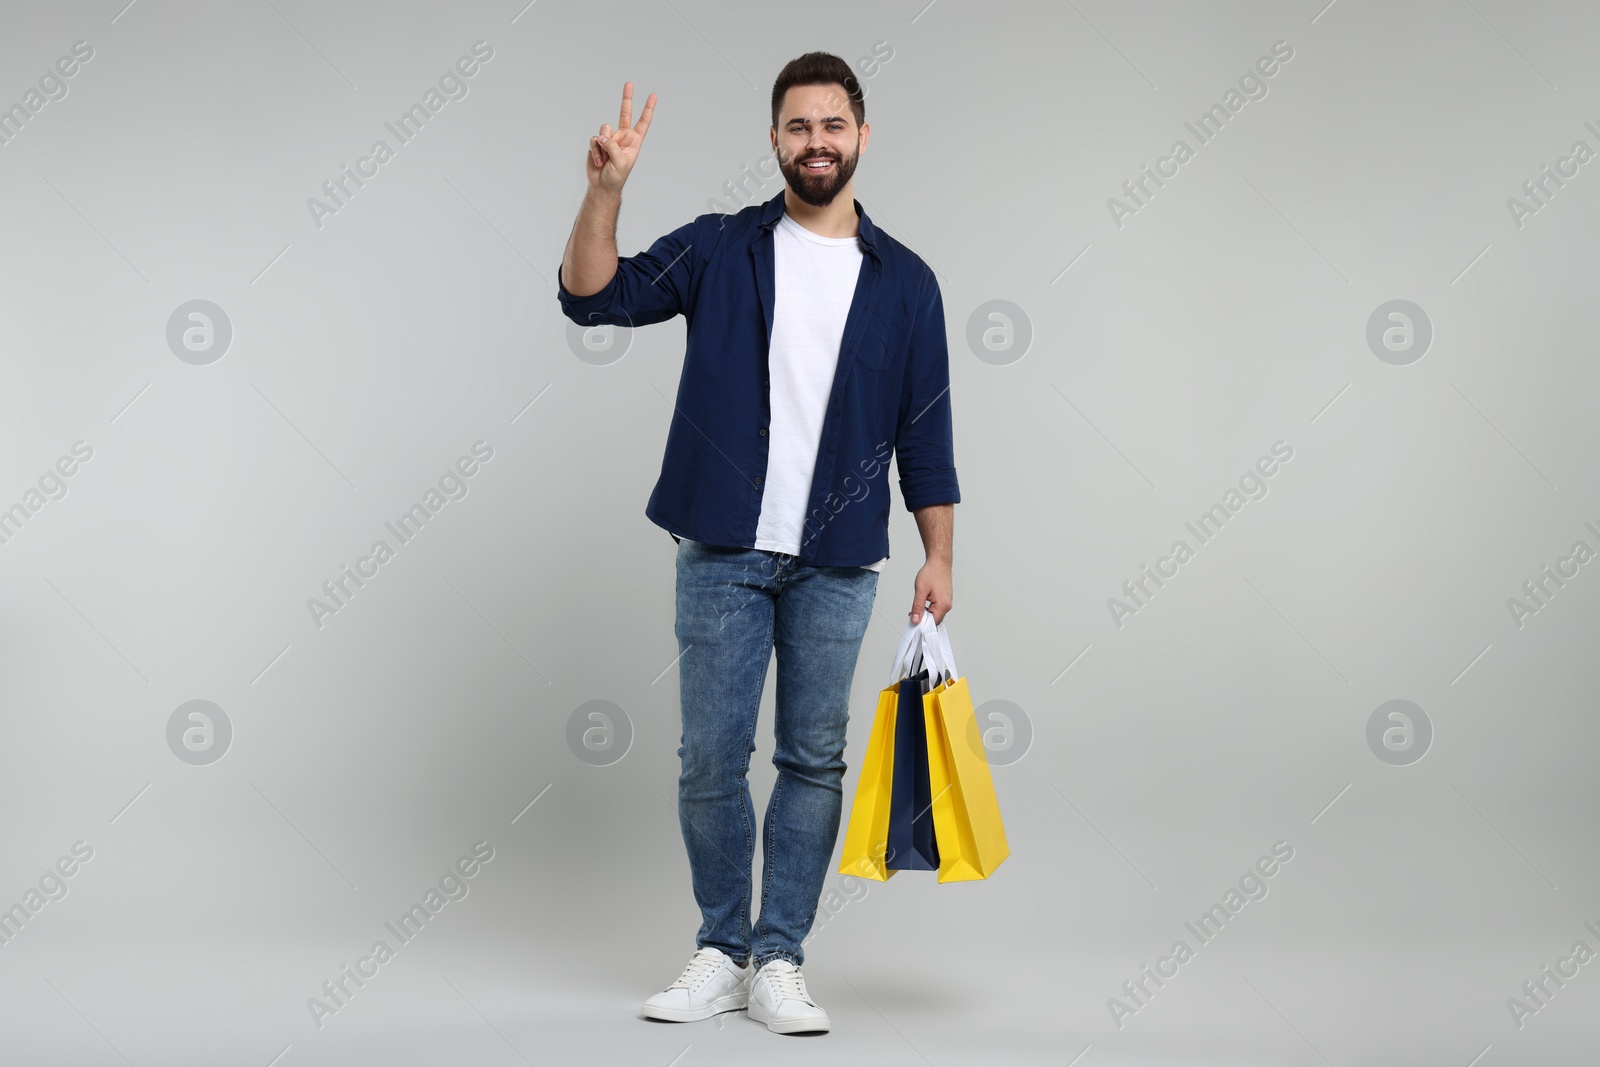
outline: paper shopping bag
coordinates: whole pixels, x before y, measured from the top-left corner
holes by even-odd
[[[893,771],[901,682],[908,673],[913,657],[919,654],[922,635],[916,626],[907,626],[895,652],[885,689],[880,691],[875,718],[866,749],[848,824],[839,873],[886,881],[895,871],[890,865],[894,855],[887,842],[893,794]],[[919,705],[917,721],[921,722],[923,714]]]
[[[967,683],[956,667],[946,628],[926,615],[917,623],[913,651],[906,654],[919,665],[925,661],[935,680],[923,700],[923,731],[927,741],[927,768],[940,882],[987,878],[1010,853]],[[904,732],[909,711],[901,704],[899,727]]]
[[[924,725],[928,740],[930,786],[934,794],[932,809],[939,849],[938,882],[987,878],[1010,853],[988,764],[966,678],[954,677],[928,695]],[[950,677],[956,674],[946,635],[940,634],[942,647],[940,658]]]
[[[928,672],[924,669],[901,680],[896,722],[889,829],[887,843],[889,852],[888,865],[896,870],[937,870],[940,864],[933,819],[928,759],[927,703],[931,698],[927,692]]]
[[[861,771],[849,818],[839,874],[885,881],[895,873],[886,863],[895,731],[898,700],[898,684],[892,684],[880,692],[875,717],[861,765]]]

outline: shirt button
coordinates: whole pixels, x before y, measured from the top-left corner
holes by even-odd
[[[759,485],[763,481],[762,476],[758,475],[753,478],[755,484]]]
[[[759,429],[759,436],[767,436],[768,432],[766,428],[764,427]]]

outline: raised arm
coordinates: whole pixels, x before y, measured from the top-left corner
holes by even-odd
[[[581,297],[595,294],[608,284],[616,272],[618,258],[615,237],[622,188],[630,174],[651,121],[657,96],[651,93],[636,124],[632,119],[632,82],[625,84],[617,129],[603,123],[598,134],[590,138],[586,161],[587,191],[568,241],[561,266],[561,284],[573,296]]]

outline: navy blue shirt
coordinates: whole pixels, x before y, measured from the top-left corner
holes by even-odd
[[[679,537],[716,545],[754,548],[767,462],[771,414],[767,361],[774,317],[774,226],[784,212],[783,191],[770,200],[730,214],[707,213],[667,234],[636,256],[619,257],[616,275],[595,295],[572,296],[558,278],[558,299],[565,316],[581,325],[646,326],[683,314],[687,323],[687,347],[661,470],[644,512],[651,521]],[[888,556],[888,460],[895,457],[901,497],[907,510],[960,501],[954,459],[948,354],[941,292],[933,273],[916,253],[875,227],[856,200],[863,256],[827,406],[798,559],[817,566],[863,566]]]

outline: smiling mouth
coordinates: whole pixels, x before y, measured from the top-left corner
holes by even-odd
[[[834,163],[830,158],[823,160],[813,160],[802,163],[802,169],[815,173],[823,173],[833,167]]]

